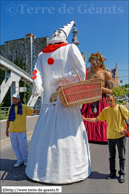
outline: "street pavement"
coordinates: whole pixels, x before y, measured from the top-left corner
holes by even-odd
[[[108,147],[107,143],[89,143],[90,152],[91,156],[91,166],[92,172],[90,176],[86,179],[83,181],[76,183],[64,185],[57,185],[62,187],[62,193],[92,194],[129,194],[129,138],[127,138],[126,149],[126,162],[125,173],[126,171],[125,181],[122,185],[118,181],[118,174],[117,172],[117,177],[111,180],[106,180],[105,178],[106,176],[109,172],[109,162],[108,157],[109,159]],[[1,187],[4,186],[25,186],[33,188],[35,186],[42,187],[46,186],[45,187],[49,186],[51,187],[56,185],[49,184],[50,185],[37,182],[35,182],[27,178],[25,174],[25,167],[21,165],[18,169],[13,167],[16,161],[16,157],[9,142],[8,144],[1,147]],[[34,126],[34,121],[35,123],[37,118],[29,118],[27,122],[27,128],[29,131],[33,130]],[[118,153],[116,153],[116,166],[117,170],[119,170],[119,166]],[[28,138],[28,149],[31,137],[30,135]],[[4,131],[3,133],[3,138],[4,136]],[[31,194],[33,194],[32,191]],[[128,104],[127,107],[128,109]]]
[[[127,138],[126,151],[126,164],[125,173],[126,171],[125,182],[121,185],[118,181],[118,175],[117,173],[117,177],[111,180],[106,180],[105,178],[106,176],[109,172],[108,152],[108,148],[107,143],[90,143],[91,163],[92,172],[90,176],[86,179],[85,180],[78,183],[75,183],[67,185],[60,185],[58,186],[62,186],[62,193],[73,193],[82,194],[80,193],[87,194],[105,194],[103,193],[110,194],[128,194],[129,192],[129,170],[128,166],[129,162],[129,154],[128,150],[129,146],[129,138]],[[23,166],[18,167],[20,168],[15,168],[12,166],[16,163],[16,158],[10,144],[6,145],[1,148],[1,186],[29,186],[33,189],[33,186],[40,186],[38,187],[47,186],[54,186],[50,184],[45,184],[37,182],[35,182],[29,179],[25,176],[25,167]],[[116,157],[117,159],[116,166],[118,171],[119,169],[118,155]],[[29,137],[28,141],[28,145],[29,145],[30,139]]]

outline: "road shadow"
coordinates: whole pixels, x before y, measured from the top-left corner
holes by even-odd
[[[28,177],[27,178],[28,181],[33,183],[36,184],[37,183],[42,185],[46,185],[59,186],[64,186],[76,184],[83,182],[85,180],[78,181],[78,182],[64,183],[51,183],[41,182],[33,180]],[[26,176],[27,176],[27,175],[26,174]]]
[[[25,180],[35,183],[38,181],[34,181],[30,179],[30,178],[26,176],[25,172],[25,168],[22,164],[19,168],[14,168],[14,164],[16,163],[16,160],[4,159],[0,159],[0,162],[1,166],[0,164],[1,176],[1,180],[9,180],[14,181],[12,180],[17,181]],[[107,174],[103,174],[96,171],[92,171],[89,177],[87,178],[90,179],[106,179]],[[49,183],[39,182],[37,183],[49,185]],[[118,176],[117,176],[113,179],[118,179]],[[72,184],[74,183],[70,183],[68,184]],[[57,185],[59,184],[54,184]],[[82,182],[81,180],[80,182]],[[51,183],[50,185],[52,185]]]
[[[1,180],[9,180],[14,181],[12,180],[17,181],[26,180],[27,178],[25,174],[25,169],[24,165],[22,165],[18,168],[14,168],[14,164],[16,163],[16,160],[4,159],[0,159],[0,164],[1,176]]]
[[[89,179],[106,179],[106,176],[109,174],[104,174],[94,171],[93,170],[88,178]],[[118,179],[118,176],[117,176],[112,179]]]
[[[84,180],[77,182],[70,183],[64,184],[60,184],[56,183],[58,184],[47,183],[43,182],[35,181],[29,178],[25,173],[25,168],[22,164],[19,168],[14,168],[14,164],[16,163],[16,160],[4,159],[0,159],[0,165],[1,177],[1,181],[6,180],[14,181],[18,181],[25,180],[30,182],[34,184],[35,186],[38,182],[38,186],[39,184],[42,185],[63,185],[61,186],[76,184],[81,182]]]
[[[103,145],[107,145],[109,143],[107,142],[99,142],[89,141],[89,143],[94,144]]]

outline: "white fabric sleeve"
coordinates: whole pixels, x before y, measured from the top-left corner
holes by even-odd
[[[76,45],[72,44],[71,43],[70,50],[71,54],[75,64],[75,68],[68,72],[64,74],[54,78],[50,81],[52,82],[50,83],[53,88],[56,89],[58,86],[70,83],[78,82],[79,80],[79,79],[75,71],[73,70],[75,69],[77,70],[80,77],[82,81],[85,80],[86,74],[86,67],[84,61],[80,52]]]
[[[72,56],[75,63],[75,68],[78,72],[79,75],[82,81],[85,80],[86,72],[86,67],[84,61],[80,52],[77,46],[73,44],[71,44],[70,51]],[[72,83],[74,82],[78,82],[79,80],[75,71],[74,70],[74,69],[70,71],[60,76],[62,77],[60,78],[64,78],[68,80],[68,82]]]
[[[35,96],[40,96],[42,91],[44,90],[43,87],[43,79],[42,64],[42,59],[41,61],[42,57],[42,51],[38,56],[35,66],[34,70],[37,70],[36,76],[37,76],[33,81],[33,89],[32,94]]]
[[[77,70],[80,77],[82,81],[85,80],[86,72],[86,67],[84,61],[80,52],[77,46],[73,44],[71,44],[70,51],[72,56],[75,63],[75,69]],[[79,80],[75,71],[73,70],[69,71],[69,72],[62,75],[62,77],[66,79],[70,82],[72,83],[74,82],[78,82]]]
[[[70,51],[72,56],[75,63],[75,69],[77,70],[80,77],[82,81],[85,80],[86,72],[86,67],[84,61],[80,52],[78,48],[75,44],[71,44]],[[62,77],[68,80],[68,81],[72,83],[74,82],[78,82],[79,80],[75,71],[74,70],[74,69],[70,71],[69,72],[62,75]]]

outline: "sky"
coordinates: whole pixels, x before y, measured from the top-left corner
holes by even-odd
[[[86,62],[90,54],[98,51],[106,58],[105,65],[107,68],[114,69],[117,62],[118,70],[119,84],[123,85],[129,82],[128,63],[129,65],[128,51],[129,53],[128,46],[129,42],[128,41],[128,1],[74,1],[50,1],[1,1],[1,40],[0,45],[3,45],[5,41],[23,38],[29,33],[31,33],[36,36],[36,38],[49,36],[50,39],[54,31],[70,22],[75,19],[76,27],[78,31],[78,35],[79,47],[80,52],[86,52]],[[73,34],[72,35],[72,29],[67,40],[69,44],[71,43]],[[89,67],[91,63],[86,63],[87,67]],[[120,82],[120,80],[124,80],[122,84]]]

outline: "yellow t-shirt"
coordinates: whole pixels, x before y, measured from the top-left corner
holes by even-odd
[[[15,106],[15,120],[13,121],[9,121],[9,132],[26,132],[26,115],[27,115],[31,116],[34,110],[35,109],[32,109],[29,107],[23,104],[22,103],[22,108],[23,112],[22,115],[18,114],[17,115],[18,107],[19,106]],[[8,111],[8,116],[9,116],[10,107]],[[8,121],[8,117],[7,118]]]
[[[121,112],[120,113],[119,107],[117,104],[115,107],[111,108],[112,107],[107,107],[103,109],[101,113],[99,114],[97,118],[101,121],[103,122],[105,119],[107,123],[107,139],[117,139],[122,137],[125,135],[121,135],[120,132],[121,131],[125,128],[125,122],[122,116],[123,115],[126,120],[129,118],[129,111],[122,105],[120,105]]]

